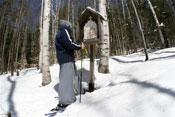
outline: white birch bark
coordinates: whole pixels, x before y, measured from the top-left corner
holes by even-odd
[[[163,45],[165,45],[164,37],[160,28],[160,24],[158,20],[157,16],[155,12],[151,2],[149,1],[151,0],[147,0],[149,5],[152,12],[157,25],[159,33],[160,38]]]
[[[44,8],[44,12],[43,27],[43,48],[42,46],[43,54],[42,52],[43,56],[42,71],[42,86],[44,86],[50,83],[51,81],[51,79],[49,67],[49,30],[50,16],[50,12],[51,4],[50,0],[45,0]]]
[[[44,4],[43,0],[42,1],[41,5],[41,9],[40,22],[40,47],[39,60],[39,68],[42,72],[41,68],[42,70],[42,60],[43,62],[42,56],[43,58],[42,51],[42,47],[43,43],[42,45],[43,33],[43,4]]]
[[[143,43],[145,55],[145,58],[146,56],[145,61],[147,61],[149,59],[148,56],[147,50],[146,43],[143,31],[142,27],[138,14],[134,3],[133,0],[131,0],[132,5],[134,9],[138,22],[141,32]]]
[[[103,73],[109,73],[109,27],[107,15],[106,10],[106,0],[98,0],[98,11],[104,16],[106,20],[102,20],[99,26],[100,34],[100,41],[99,45],[100,51],[100,60],[98,70],[98,72]],[[100,23],[100,18],[99,21]]]

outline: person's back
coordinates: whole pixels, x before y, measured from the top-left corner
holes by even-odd
[[[60,27],[59,31],[56,36],[55,43],[56,48],[57,56],[59,63],[60,64],[70,62],[74,62],[74,50],[79,50],[81,49],[81,45],[79,45],[75,43],[73,38],[72,35],[71,25],[68,21],[62,20],[60,22]]]
[[[57,56],[58,61],[60,66],[59,72],[59,85],[58,89],[59,97],[59,103],[58,108],[61,104],[62,107],[64,107],[76,101],[76,95],[80,93],[80,85],[79,78],[77,72],[75,63],[74,58],[74,50],[79,50],[84,49],[84,44],[80,45],[76,44],[73,39],[72,34],[72,30],[71,25],[68,21],[62,20],[60,22],[60,27],[55,39],[55,44]]]

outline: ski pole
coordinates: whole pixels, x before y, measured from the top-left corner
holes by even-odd
[[[81,49],[81,71],[80,84],[80,98],[79,102],[81,103],[81,95],[82,91],[81,93],[82,89],[82,81],[83,69],[83,51]]]

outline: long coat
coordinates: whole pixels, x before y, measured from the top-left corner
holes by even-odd
[[[80,93],[80,87],[79,76],[78,76],[75,64],[74,55],[74,50],[79,50],[81,49],[81,45],[76,44],[72,36],[72,32],[70,23],[66,21],[62,20],[61,20],[60,24],[61,26],[56,36],[55,41],[55,42],[57,57],[60,66],[59,83],[58,91],[59,95],[59,103],[62,104],[67,105],[73,103],[76,99],[76,95]]]

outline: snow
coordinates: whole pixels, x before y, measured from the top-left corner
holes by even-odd
[[[95,62],[95,85],[97,90],[91,93],[87,93],[82,96],[82,103],[79,103],[79,96],[77,96],[77,101],[69,106],[64,113],[57,114],[57,117],[125,117],[175,117],[175,76],[175,47],[171,48],[156,51],[149,51],[149,56],[150,60],[146,62],[144,61],[145,57],[143,52],[140,52],[128,55],[118,56],[114,56],[110,57],[109,62],[110,70],[110,74],[102,74],[97,72],[98,68],[98,58]],[[13,117],[44,117],[46,113],[58,103],[57,94],[56,90],[58,85],[59,79],[59,65],[54,65],[50,67],[51,72],[52,82],[48,85],[44,87],[41,86],[42,74],[35,68],[25,69],[21,71],[19,77],[15,76],[11,77],[10,74],[2,75],[0,77],[0,117],[6,117],[6,112],[11,112]],[[88,81],[87,80],[89,73],[89,59],[83,59],[83,71],[84,81]],[[77,60],[76,64],[79,72],[80,70],[81,62]],[[83,86],[87,87],[87,83],[83,82]]]
[[[97,11],[89,6],[83,11],[82,11],[81,15],[85,13],[86,10],[88,10],[98,15],[102,18],[104,19],[102,20],[107,20],[103,14]]]
[[[158,26],[165,26],[163,22],[160,22],[162,23]]]

